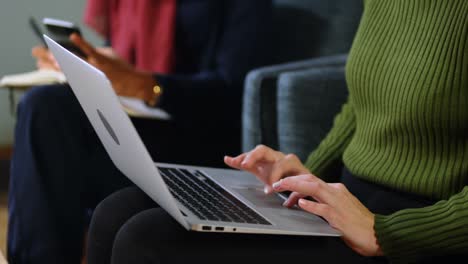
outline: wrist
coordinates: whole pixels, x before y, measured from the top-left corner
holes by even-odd
[[[139,92],[138,97],[143,100],[143,101],[149,105],[154,106],[157,104],[158,98],[162,92],[162,88],[159,86],[151,73],[139,72],[138,82]]]
[[[150,90],[152,91],[151,96],[148,100],[145,100],[146,104],[152,107],[155,107],[159,102],[159,100],[163,92],[163,90],[161,86],[156,83],[155,83],[151,89]]]
[[[373,246],[375,254],[373,255],[378,256],[382,256],[384,255],[379,243],[378,240],[375,228],[375,214],[373,214],[373,224],[372,228],[373,234]]]

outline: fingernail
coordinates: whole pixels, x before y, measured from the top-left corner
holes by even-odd
[[[304,206],[302,205],[306,205],[306,200],[301,198],[300,200],[299,198],[299,205]]]
[[[288,205],[288,200],[286,200],[282,205],[282,206],[287,207]]]
[[[269,186],[265,186],[264,189],[264,193],[266,194],[270,194],[271,190]]]
[[[282,180],[280,180],[276,182],[274,183],[273,183],[272,187],[276,190],[277,188],[278,190],[281,184]]]

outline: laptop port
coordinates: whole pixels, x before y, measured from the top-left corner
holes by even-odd
[[[202,230],[207,231],[211,231],[212,229],[212,227],[210,226],[204,226],[203,225]]]
[[[218,231],[224,231],[224,227],[215,227],[215,230]]]

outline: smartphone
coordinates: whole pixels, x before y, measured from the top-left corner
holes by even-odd
[[[43,39],[43,34],[44,34],[38,23],[37,23],[35,18],[31,16],[29,19],[29,24],[34,33],[39,40],[45,48],[46,46],[47,48],[47,42],[46,44],[44,37]]]
[[[65,48],[76,54],[81,57],[86,57],[85,53],[77,47],[69,40],[69,36],[74,33],[81,35],[81,31],[79,27],[72,22],[59,19],[51,18],[47,17],[42,20],[42,22],[49,36]]]

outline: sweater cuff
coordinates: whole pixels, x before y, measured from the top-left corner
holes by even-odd
[[[398,263],[402,262],[407,263],[418,261],[423,258],[438,255],[460,254],[464,252],[468,246],[468,227],[467,223],[468,215],[468,187],[465,187],[461,193],[453,196],[447,201],[441,201],[431,206],[422,208],[402,210],[388,216],[376,215],[374,228],[378,242],[386,256],[394,263]]]

